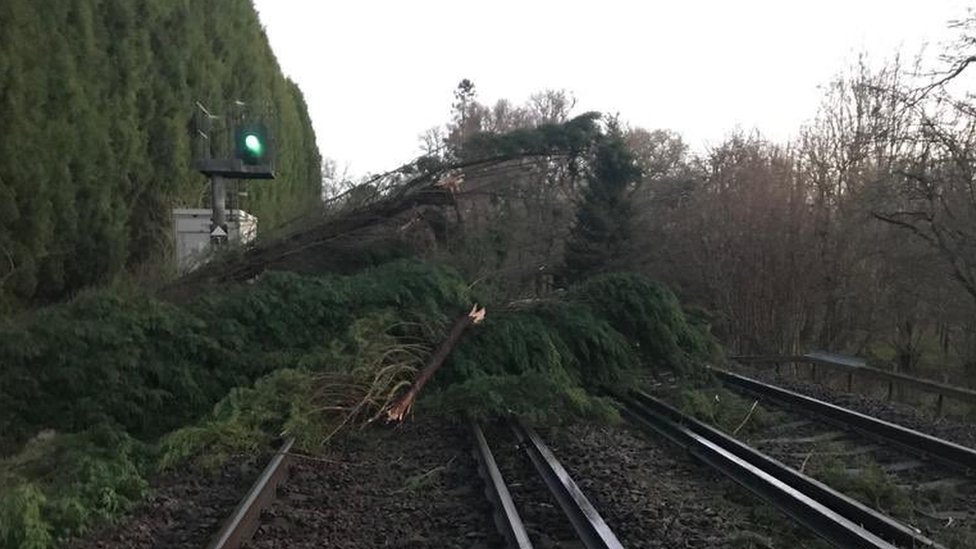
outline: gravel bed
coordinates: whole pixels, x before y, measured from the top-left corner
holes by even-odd
[[[166,473],[153,480],[151,497],[116,523],[97,529],[85,538],[70,542],[65,546],[71,549],[199,549],[205,546],[236,506],[269,460],[268,456],[242,456],[228,462],[215,471],[206,471],[194,468],[187,468]]]
[[[246,547],[255,548],[427,548],[489,549],[500,546],[471,449],[468,429],[441,421],[417,419],[394,429],[374,429],[350,434],[315,459],[297,459],[291,479],[279,489],[279,498],[265,513],[254,538]]]
[[[716,472],[695,462],[692,458],[670,443],[624,426],[582,424],[547,431],[544,439],[627,548],[678,548],[827,547],[786,518]]]
[[[778,375],[772,369],[743,368],[737,369],[744,375],[847,408],[973,448],[976,448],[976,424],[946,419],[935,419],[912,406],[878,399],[863,395],[843,392],[822,385],[800,380],[790,376]]]

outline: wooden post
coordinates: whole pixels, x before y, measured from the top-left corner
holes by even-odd
[[[889,380],[887,394],[887,400],[892,400],[893,394],[894,385],[894,381],[893,380]]]
[[[849,393],[852,392],[853,378],[853,372],[848,372],[847,379],[847,390]]]
[[[944,395],[941,393],[938,394],[936,409],[936,418],[940,420],[943,414],[944,399]]]

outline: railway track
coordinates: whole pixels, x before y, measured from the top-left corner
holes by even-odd
[[[962,537],[947,536],[938,526],[948,519],[966,523],[976,510],[976,492],[972,488],[974,450],[727,372],[716,373],[728,386],[788,411],[771,431],[755,431],[741,441],[709,425],[689,417],[654,396],[638,392],[621,399],[625,416],[638,426],[679,444],[694,456],[774,506],[834,547],[867,548],[927,547],[940,548],[972,547],[969,528],[955,529]],[[620,548],[621,542],[538,435],[520,424],[470,427],[472,465],[458,477],[478,501],[485,525],[494,522],[493,540],[479,534],[474,541],[460,538],[457,543],[432,545],[422,538],[416,546],[486,547]],[[300,491],[289,495],[288,470],[296,466],[286,442],[218,534],[212,540],[207,549],[289,546],[289,528],[280,528],[291,512],[288,501],[275,503],[276,489],[283,486],[287,499],[303,502],[316,496]],[[869,463],[898,479],[894,482],[917,496],[919,488],[957,478],[952,497],[940,502],[949,507],[917,515],[928,521],[909,520],[870,501],[859,501],[843,487],[818,474],[816,452],[845,460],[844,471],[855,476]],[[264,539],[261,543],[247,541],[257,530]],[[327,504],[343,508],[342,495]],[[305,473],[298,484],[308,484],[313,477]],[[455,450],[463,446],[463,436],[452,443]],[[438,472],[445,466],[436,466],[422,476]],[[349,510],[361,514],[373,505]],[[324,546],[335,546],[327,532]],[[396,500],[396,493],[383,497]],[[438,518],[425,510],[431,520]]]
[[[785,420],[778,429],[752,433],[748,439],[751,444],[793,466],[803,468],[841,489],[852,486],[864,496],[864,489],[856,487],[869,479],[887,492],[888,505],[901,518],[949,547],[972,547],[976,541],[976,450],[747,377],[723,371],[714,372],[728,388],[758,400],[768,409],[776,410]]]
[[[767,456],[708,425],[685,415],[676,409],[645,393],[638,392],[622,399],[626,416],[636,424],[661,435],[686,448],[690,453],[773,505],[820,537],[836,547],[855,548],[889,549],[900,546],[891,542],[896,538],[908,541],[908,547],[940,547],[930,540],[911,530]],[[866,520],[885,528],[881,535],[863,526]]]
[[[241,547],[243,543],[250,539],[259,524],[261,512],[275,499],[277,487],[288,479],[291,460],[289,454],[294,444],[294,439],[288,439],[280,447],[244,497],[208,545],[207,549],[235,549]]]
[[[744,376],[716,369],[714,373],[726,386],[790,410],[814,417],[823,422],[845,430],[857,432],[886,444],[896,446],[914,454],[939,462],[968,476],[976,474],[976,450],[892,423]]]
[[[674,408],[646,394],[633,395],[627,402],[629,414],[636,420],[680,443],[708,463],[716,457],[698,455],[706,452],[693,437],[700,437],[777,479],[893,547],[974,547],[976,511],[976,492],[972,476],[976,469],[976,450],[728,372],[714,372],[730,388],[754,398],[777,415],[771,425],[735,439],[724,432],[686,416]],[[779,508],[838,547],[872,547],[871,542],[837,539],[841,524],[830,524],[825,532],[815,509],[800,508],[781,491],[757,489],[763,482],[740,471],[725,473],[774,504],[779,498]],[[662,395],[667,394],[666,387],[658,387]]]
[[[622,549],[622,545],[603,519],[542,440],[534,431],[516,421],[503,428],[492,428],[487,435],[478,424],[471,427],[472,447],[484,493],[491,504],[495,525],[507,548],[528,549],[535,546],[596,549]],[[278,487],[288,487],[289,472],[296,464],[289,454],[293,441],[288,441],[279,450],[232,514],[206,547],[210,549],[234,549],[250,547],[250,539],[269,519],[268,510],[275,501]],[[528,520],[524,522],[519,510],[527,511]],[[457,547],[466,546],[466,540],[459,540]]]
[[[494,453],[479,426],[472,427],[483,478],[496,510],[495,517],[500,530],[505,536],[510,548],[526,549],[535,546],[598,549],[622,549],[622,544],[552,452],[534,431],[516,422],[510,425],[507,434],[504,429],[495,429],[491,437],[496,443]],[[524,511],[529,528],[525,526],[515,507]]]

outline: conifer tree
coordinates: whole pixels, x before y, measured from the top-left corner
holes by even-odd
[[[615,119],[608,122],[608,130],[595,144],[587,175],[587,184],[576,213],[576,220],[566,244],[565,259],[565,275],[569,282],[577,281],[596,273],[603,272],[619,266],[624,257],[627,242],[630,236],[632,212],[631,195],[633,188],[640,183],[641,171],[633,154],[625,143],[621,129]]]

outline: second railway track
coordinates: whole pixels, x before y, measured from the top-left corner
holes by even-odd
[[[824,522],[815,509],[802,507],[788,495],[790,489],[804,495],[893,547],[973,547],[976,500],[972,478],[975,450],[728,372],[716,371],[716,375],[732,389],[744,393],[776,411],[777,421],[771,426],[736,439],[710,425],[695,420],[647,394],[634,394],[627,405],[632,416],[675,440],[706,462],[718,460],[704,445],[712,443],[755,468],[782,482],[787,490],[777,490],[726,463],[727,474],[770,501],[781,500],[777,506],[839,547],[882,547],[869,539],[843,538],[850,535],[837,521]],[[893,510],[887,499],[903,503]],[[881,495],[870,496],[872,490],[879,490]]]
[[[837,548],[853,548],[891,549],[897,547],[940,547],[926,537],[882,514],[874,512],[865,506],[794,470],[706,424],[689,417],[672,407],[646,394],[639,392],[624,399],[628,416],[637,423],[657,432],[684,447],[699,459],[725,474],[779,509]]]
[[[877,508],[887,505],[892,513],[949,547],[973,547],[976,542],[976,450],[968,447],[747,377],[718,370],[716,375],[730,388],[756,399],[765,406],[783,415],[792,429],[755,433],[749,438],[750,443],[785,462],[806,469],[841,490],[851,487],[863,497],[867,488],[879,485],[890,502],[864,501]]]

